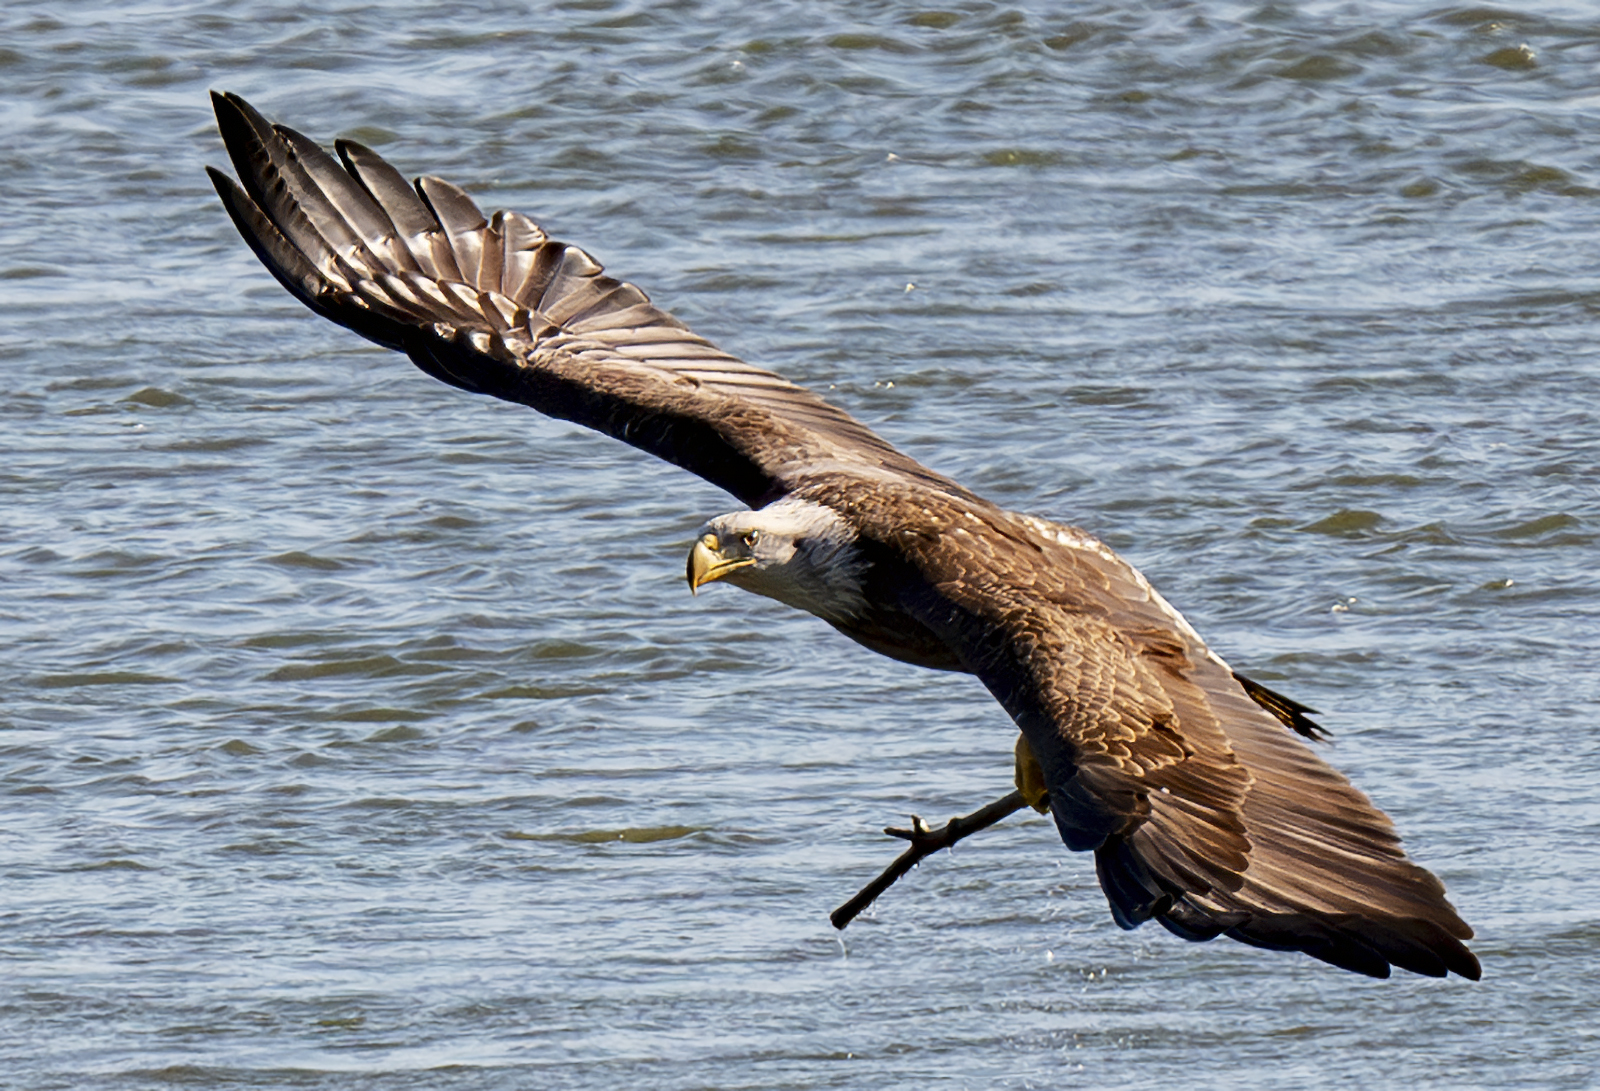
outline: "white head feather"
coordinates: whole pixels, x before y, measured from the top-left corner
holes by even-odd
[[[828,620],[845,621],[859,614],[867,606],[861,583],[866,566],[855,545],[857,534],[834,510],[812,501],[784,498],[761,509],[724,514],[707,522],[697,535],[700,544],[715,539],[714,549],[726,560],[747,562],[719,577],[742,588],[785,603]]]

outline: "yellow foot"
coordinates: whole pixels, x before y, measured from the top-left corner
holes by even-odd
[[[1019,734],[1015,748],[1015,783],[1017,790],[1021,792],[1027,804],[1041,814],[1049,812],[1049,795],[1042,768],[1034,755],[1024,735]]]

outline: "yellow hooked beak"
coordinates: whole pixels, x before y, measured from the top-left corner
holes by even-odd
[[[708,533],[700,537],[691,549],[687,560],[686,577],[692,593],[697,593],[700,586],[723,577],[732,571],[756,563],[753,557],[728,558],[722,553],[721,544],[715,534]]]

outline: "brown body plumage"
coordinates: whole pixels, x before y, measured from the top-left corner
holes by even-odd
[[[1044,776],[1050,810],[1067,847],[1092,852],[1116,922],[1129,929],[1149,919],[1192,941],[1224,934],[1259,947],[1301,951],[1344,968],[1383,978],[1393,965],[1427,975],[1479,977],[1479,964],[1462,942],[1473,934],[1448,904],[1438,879],[1405,858],[1389,819],[1296,736],[1317,733],[1304,707],[1233,673],[1133,567],[1081,530],[1002,510],[916,462],[816,395],[714,348],[577,249],[549,240],[531,220],[511,212],[486,219],[460,189],[427,177],[412,187],[370,149],[341,141],[337,160],[294,131],[271,125],[236,96],[214,96],[220,129],[244,187],[212,170],[219,193],[243,236],[278,279],[313,311],[407,355],[426,372],[463,389],[498,396],[602,431],[702,476],[757,510],[711,523],[699,546],[727,579],[817,613],[854,640],[899,660],[977,675],[1017,723]]]

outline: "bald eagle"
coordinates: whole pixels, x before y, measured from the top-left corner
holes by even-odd
[[[749,508],[709,520],[691,545],[686,571],[692,590],[719,579],[811,613],[871,650],[914,665],[975,674],[1020,727],[1015,774],[1030,803],[1051,815],[1067,848],[1091,852],[1115,922],[1128,930],[1152,919],[1188,941],[1226,936],[1265,949],[1299,951],[1354,972],[1387,978],[1391,965],[1429,976],[1480,977],[1479,962],[1462,942],[1474,934],[1446,901],[1440,880],[1406,858],[1390,820],[1301,740],[1319,733],[1303,706],[1235,674],[1134,567],[1083,530],[1001,508],[910,458],[818,395],[724,352],[654,305],[637,286],[608,277],[586,252],[551,239],[528,217],[504,210],[486,218],[462,190],[431,176],[412,184],[368,147],[340,140],[335,157],[297,131],[270,123],[237,95],[212,95],[221,134],[242,185],[208,167],[226,210],[258,258],[309,309],[409,358],[426,373],[461,389],[516,402],[605,433],[701,476]]]

